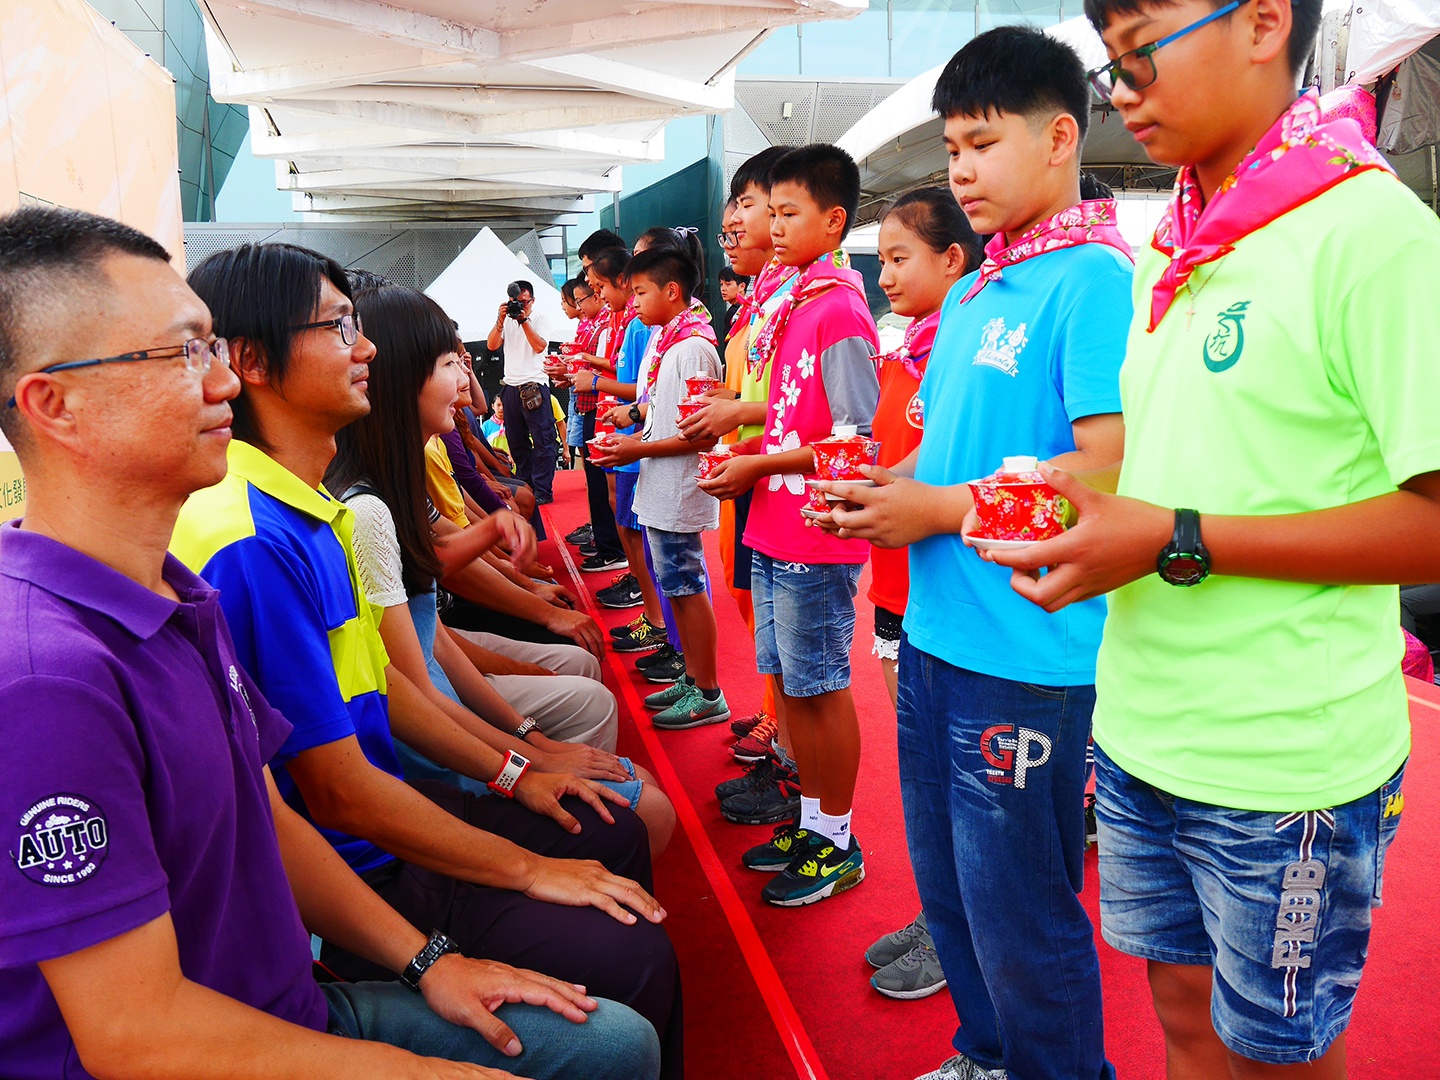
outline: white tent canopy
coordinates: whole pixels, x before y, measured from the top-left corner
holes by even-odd
[[[1367,0],[1352,7],[1346,60],[1347,82],[1367,86],[1389,72],[1440,33],[1440,5],[1431,0]]]
[[[535,304],[533,311],[543,326],[548,340],[568,341],[573,339],[576,324],[564,314],[559,293],[552,283],[548,268],[529,266],[512,252],[488,226],[481,230],[467,246],[425,291],[457,322],[462,340],[471,342],[484,339],[494,325],[499,304],[507,298],[506,287],[511,281],[526,280],[534,285]]]
[[[734,103],[734,67],[777,26],[856,16],[868,0],[499,0],[208,0],[203,4],[212,92],[217,100],[249,105],[253,152],[276,160],[277,188],[294,192],[295,207],[304,212],[415,219],[453,217],[528,225],[566,223],[566,215],[592,209],[592,195],[619,192],[622,163],[663,160],[662,127],[675,116],[726,112]]]

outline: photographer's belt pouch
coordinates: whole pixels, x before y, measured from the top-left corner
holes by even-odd
[[[544,396],[541,384],[534,382],[522,384],[519,388],[519,394],[523,408],[528,411],[540,409],[544,404]]]

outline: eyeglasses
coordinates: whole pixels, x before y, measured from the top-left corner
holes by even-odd
[[[205,374],[216,361],[225,366],[229,364],[228,341],[224,338],[217,338],[213,341],[196,338],[177,346],[137,351],[106,358],[64,362],[38,369],[37,373],[49,373],[66,370],[72,370],[107,364],[183,358],[185,369],[192,374]],[[8,409],[16,406],[16,398],[11,396],[6,403]]]
[[[353,346],[363,330],[360,317],[355,313],[348,313],[338,318],[294,326],[294,330],[303,330],[329,328],[338,328],[342,342],[345,346]]]
[[[1235,11],[1249,0],[1232,0],[1205,17],[1158,41],[1140,47],[1123,54],[1106,65],[1087,72],[1087,79],[1103,101],[1109,101],[1118,82],[1124,82],[1131,90],[1143,89],[1153,84],[1159,76],[1152,55],[1161,48]]]
[[[721,247],[730,248],[737,246],[738,244],[739,233],[735,231],[723,231],[718,233],[716,238]]]

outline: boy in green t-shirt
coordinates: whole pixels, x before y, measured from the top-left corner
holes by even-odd
[[[1433,296],[1440,259],[1440,222],[1398,181],[1352,120],[1327,121],[1313,92],[1294,91],[1316,36],[1323,0],[1085,0],[1113,61],[1090,76],[1155,162],[1181,167],[1176,199],[1135,267],[1135,313],[1120,379],[1127,449],[1115,496],[1056,471],[1053,482],[1079,510],[1079,524],[1057,540],[984,557],[1016,569],[1014,588],[1047,610],[1110,591],[1094,711],[1103,935],[1115,948],[1147,958],[1171,1078],[1343,1077],[1344,1037],[1380,893],[1384,854],[1398,827],[1409,736],[1396,583],[1440,579],[1440,367],[1433,358],[1440,318]]]

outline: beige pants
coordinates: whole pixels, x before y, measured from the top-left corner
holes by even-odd
[[[618,732],[618,704],[612,692],[602,685],[600,663],[585,649],[571,645],[550,645],[519,641],[494,634],[466,631],[456,631],[474,644],[518,662],[533,663],[555,672],[553,676],[486,675],[488,682],[520,715],[534,717],[544,735],[557,741],[583,744],[614,753]]]

